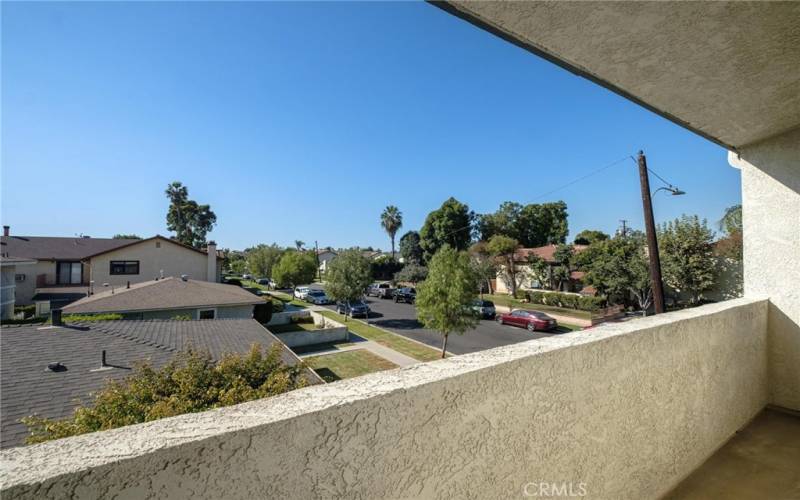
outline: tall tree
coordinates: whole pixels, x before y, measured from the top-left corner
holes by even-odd
[[[517,288],[519,284],[517,280],[518,276],[515,258],[515,254],[520,245],[518,240],[499,234],[492,237],[488,242],[486,247],[489,253],[495,257],[499,262],[502,262],[502,273],[511,290],[512,297],[516,297]]]
[[[703,292],[711,288],[715,283],[717,271],[713,250],[713,233],[705,219],[701,221],[697,216],[683,216],[660,226],[658,237],[664,279],[665,283],[676,291],[688,293],[690,297],[690,303],[694,304],[698,302]]]
[[[644,235],[640,232],[630,232],[626,235],[619,235],[612,239],[599,242],[577,255],[576,259],[585,271],[584,282],[598,290],[598,293],[607,297],[610,303],[625,304],[633,297],[641,310],[646,311],[652,303],[652,290]]]
[[[574,240],[574,244],[581,245],[590,245],[597,242],[602,241],[609,239],[609,235],[601,231],[597,230],[587,230],[582,231],[577,234]]]
[[[188,188],[184,186],[179,182],[175,181],[168,185],[165,193],[170,202],[167,215],[167,229],[176,233],[175,239],[183,244],[199,248],[206,245],[206,237],[216,223],[216,216],[209,205],[201,205],[189,198]]]
[[[391,241],[392,260],[395,258],[395,236],[397,232],[402,226],[402,213],[396,206],[390,205],[385,208],[380,217],[381,225],[389,236]]]
[[[430,260],[428,277],[418,288],[416,307],[419,320],[425,327],[439,332],[443,336],[442,357],[445,357],[449,334],[462,334],[477,325],[477,319],[467,312],[476,298],[477,282],[466,252],[460,252],[445,244]]]
[[[273,268],[272,275],[278,286],[282,287],[291,286],[291,287],[311,283],[314,279],[317,273],[316,259],[311,253],[305,252],[290,251],[285,253]]]
[[[397,282],[409,282],[415,285],[420,282],[424,281],[427,277],[428,269],[412,261],[411,263],[405,264],[403,268],[394,275],[394,280]]]
[[[523,247],[533,247],[565,243],[568,232],[567,207],[563,201],[549,203],[521,205],[515,202],[504,202],[495,213],[481,215],[478,219],[478,229],[481,239],[488,241],[492,236],[500,234],[517,239]]]
[[[736,233],[741,233],[743,229],[742,216],[742,205],[738,204],[727,208],[724,213],[723,216],[718,223],[719,228],[729,235]]]
[[[302,251],[305,245],[305,242],[301,240],[295,240],[294,243],[297,250],[298,251]]]
[[[274,267],[279,261],[285,252],[285,249],[280,247],[276,244],[268,245],[264,244],[260,244],[255,247],[248,250],[246,256],[247,266],[251,273],[259,277],[264,277],[271,278]]]
[[[486,286],[479,286],[482,298],[484,288],[490,293],[494,293],[492,284],[493,280],[497,278],[498,268],[495,257],[489,252],[486,242],[480,241],[472,245],[468,251],[476,278]]]
[[[344,302],[352,302],[362,298],[366,288],[372,281],[370,262],[358,249],[351,249],[340,253],[336,259],[332,260],[325,276],[326,282],[326,294],[334,300]]]
[[[562,245],[558,245],[553,255],[553,260],[556,262],[552,269],[552,277],[558,291],[563,291],[563,285],[570,280],[571,273],[574,255],[574,248],[570,245]]]
[[[429,262],[435,253],[446,244],[457,250],[467,250],[472,240],[472,227],[475,215],[470,211],[468,206],[451,197],[443,203],[440,208],[429,213],[420,232],[420,245],[423,251],[424,261]]]
[[[399,251],[405,264],[413,263],[422,264],[423,262],[423,251],[420,245],[420,237],[418,231],[408,231],[400,238],[399,245]]]

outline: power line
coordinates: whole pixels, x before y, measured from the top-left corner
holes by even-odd
[[[614,161],[588,173],[567,183],[531,199],[530,198],[529,203],[538,200],[563,189],[595,175],[621,163],[629,158],[633,159],[632,155],[626,155],[626,156]],[[452,230],[444,235],[445,238],[461,231],[472,229],[472,225]]]

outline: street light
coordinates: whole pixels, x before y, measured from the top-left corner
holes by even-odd
[[[673,196],[678,196],[687,194],[686,193],[686,192],[679,189],[671,185],[668,187],[663,187],[659,188],[651,194],[653,195],[651,196],[655,196],[655,194],[662,190],[670,192]]]

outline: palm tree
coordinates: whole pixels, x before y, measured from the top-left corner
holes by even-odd
[[[395,257],[395,236],[397,232],[402,226],[402,214],[396,206],[388,205],[381,214],[381,225],[390,237],[391,241],[392,255],[393,261]]]
[[[305,244],[306,243],[300,240],[295,240],[295,244],[296,248],[298,251],[302,251],[303,248]]]

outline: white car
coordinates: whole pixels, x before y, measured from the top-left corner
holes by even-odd
[[[307,298],[308,294],[311,289],[308,287],[303,286],[305,287],[298,287],[294,288],[293,295],[296,299],[303,300]]]

